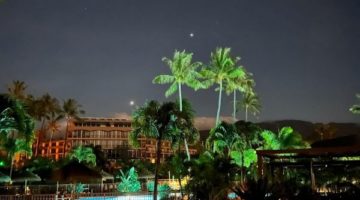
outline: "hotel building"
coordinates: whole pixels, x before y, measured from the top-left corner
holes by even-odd
[[[139,138],[140,147],[136,148],[130,145],[128,139],[130,133],[132,129],[130,120],[114,118],[81,118],[81,119],[70,122],[69,130],[67,134],[67,145],[65,145],[65,140],[58,140],[51,142],[42,142],[41,147],[41,156],[53,158],[57,160],[65,156],[73,147],[81,145],[91,145],[95,146],[99,145],[109,160],[110,159],[116,159],[123,158],[147,160],[154,163],[156,156],[156,141],[153,139]],[[164,141],[162,144],[161,159],[162,161],[173,153],[170,142]],[[196,149],[189,148],[190,154],[196,154]]]

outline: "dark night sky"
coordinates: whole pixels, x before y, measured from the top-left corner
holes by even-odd
[[[115,113],[130,112],[129,100],[135,100],[139,106],[147,99],[165,100],[163,93],[167,86],[152,85],[151,81],[155,75],[169,72],[168,68],[160,61],[163,56],[170,57],[175,49],[185,49],[194,53],[195,59],[207,63],[210,52],[218,46],[230,46],[234,54],[242,57],[241,63],[254,74],[257,85],[256,89],[262,99],[263,111],[257,120],[298,119],[313,121],[322,121],[357,122],[360,118],[348,112],[348,107],[356,102],[355,93],[360,92],[360,0],[316,0],[235,1],[183,0],[145,1],[131,0],[127,1],[103,0],[41,0],[7,0],[0,7],[0,92],[5,92],[7,84],[16,79],[25,81],[29,86],[30,92],[39,95],[47,92],[61,99],[72,97],[77,99],[84,107],[88,116],[111,116]],[[215,116],[217,99],[217,94],[212,89],[195,93],[186,89],[183,95],[192,101],[198,116]],[[223,100],[222,115],[231,115],[231,97]]]

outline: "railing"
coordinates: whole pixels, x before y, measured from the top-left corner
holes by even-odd
[[[61,198],[56,198],[54,194],[38,194],[36,195],[0,195],[0,200],[57,200],[55,199],[61,200]],[[65,200],[65,198],[63,199]]]
[[[119,199],[134,200],[134,199],[139,200],[153,200],[152,193],[138,193],[130,194],[108,193],[83,193],[85,194],[75,195],[65,195],[45,194],[23,195],[0,195],[0,200],[79,200],[83,199],[84,200],[108,200],[112,198],[110,197],[119,197]],[[180,200],[181,198],[174,195],[171,195],[165,199],[170,200]]]

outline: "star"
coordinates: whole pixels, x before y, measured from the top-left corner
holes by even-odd
[[[190,33],[189,35],[191,39],[192,38],[194,37],[194,33]]]

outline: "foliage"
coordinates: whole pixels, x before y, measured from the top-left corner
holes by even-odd
[[[349,110],[353,113],[356,114],[360,114],[360,104],[355,104],[357,105],[353,105]],[[360,94],[356,94],[357,99],[360,101]]]
[[[136,109],[133,113],[132,120],[133,118],[132,125],[133,129],[129,136],[130,143],[134,146],[139,146],[138,138],[141,136],[148,138],[152,138],[156,140],[156,156],[155,179],[155,185],[154,198],[156,198],[157,192],[157,187],[158,171],[160,162],[161,150],[161,142],[164,140],[169,140],[173,148],[180,145],[181,139],[181,130],[185,133],[195,131],[197,132],[192,123],[192,118],[188,114],[192,112],[184,110],[179,112],[178,104],[171,102],[160,104],[155,101],[150,101],[143,106]]]
[[[208,148],[212,150],[212,152],[217,154],[220,156],[224,156],[231,159],[231,163],[233,163],[241,167],[249,168],[253,164],[257,162],[256,152],[251,142],[247,140],[245,134],[241,133],[234,124],[228,124],[223,122],[216,127],[217,128],[212,129],[209,136],[207,140],[207,144]]]
[[[264,141],[264,145],[263,148],[273,150],[288,149],[305,148],[309,147],[309,144],[303,140],[301,135],[293,130],[291,127],[284,127],[276,134],[271,131],[267,130],[265,130],[261,133],[261,137],[262,137]]]
[[[13,168],[13,159],[15,154],[20,152],[24,152],[30,155],[32,154],[31,146],[33,141],[34,133],[34,129],[35,125],[33,120],[29,114],[24,106],[22,101],[14,98],[10,97],[6,100],[2,95],[0,100],[5,104],[0,106],[8,107],[1,111],[0,116],[0,149],[5,150],[10,160],[10,177],[11,179]]]
[[[239,109],[241,108],[245,110],[245,121],[247,121],[248,117],[248,112],[250,111],[255,117],[259,112],[260,114],[261,106],[259,96],[253,92],[246,92],[243,97],[242,101],[240,102],[238,102],[237,109]]]
[[[200,89],[202,86],[201,82],[198,79],[200,75],[196,70],[201,64],[200,62],[196,62],[192,63],[192,59],[193,53],[188,53],[184,51],[180,52],[181,51],[175,51],[173,58],[171,59],[164,57],[162,60],[169,66],[172,75],[158,75],[153,79],[153,83],[160,84],[171,84],[171,85],[166,92],[164,96],[168,97],[173,94],[179,89],[179,95],[181,95],[181,85],[184,84],[196,90]],[[180,100],[182,99],[180,96]]]
[[[227,194],[229,190],[233,184],[235,175],[238,169],[235,165],[230,162],[230,159],[216,156],[214,157],[208,153],[203,153],[205,154],[201,154],[199,158],[195,160],[192,160],[191,165],[190,178],[188,183],[186,186],[186,190],[193,195],[193,199],[206,199],[219,200],[226,199]]]
[[[184,84],[191,88],[195,90],[195,91],[203,87],[202,83],[198,80],[200,76],[196,69],[202,64],[199,62],[192,63],[192,53],[186,53],[185,50],[181,52],[175,50],[175,52],[172,60],[167,58],[163,58],[163,60],[170,68],[172,75],[160,75],[154,78],[153,83],[162,84],[171,84],[170,88],[165,92],[165,96],[168,97],[177,91],[178,89],[179,93],[179,98],[178,100],[180,107],[179,109],[181,113],[183,110],[182,85]],[[190,154],[188,148],[188,143],[189,137],[193,137],[192,134],[180,132],[180,135],[184,142],[185,147],[188,158],[190,161]]]
[[[167,197],[171,190],[170,186],[166,184],[162,184],[157,186],[158,190],[160,199],[165,199]],[[146,184],[147,189],[149,192],[153,192],[154,190],[154,181],[148,181]]]
[[[200,73],[205,80],[203,84],[205,88],[208,88],[214,84],[217,84],[219,88],[218,106],[216,118],[216,125],[220,124],[219,123],[221,104],[222,91],[225,84],[229,82],[235,78],[245,76],[244,70],[240,67],[236,67],[236,63],[240,58],[233,58],[230,54],[231,48],[217,48],[211,55],[210,63],[208,67],[202,69]]]
[[[26,83],[24,81],[14,80],[11,85],[8,86],[7,91],[8,89],[8,94],[10,98],[21,100],[25,100],[27,97],[26,91],[27,87]]]
[[[93,154],[93,149],[90,147],[80,146],[76,146],[78,147],[73,148],[69,154],[68,155],[69,159],[73,159],[78,161],[79,163],[83,162],[89,164],[93,166],[96,166],[96,157],[94,153]]]
[[[75,186],[75,192],[76,194],[80,194],[80,193],[84,192],[85,188],[85,184],[79,183],[78,182]]]
[[[117,187],[118,191],[127,193],[132,192],[137,192],[141,190],[141,185],[139,181],[138,180],[138,175],[133,166],[129,171],[125,173],[121,170],[120,169],[120,174],[117,176],[120,177],[121,181],[118,185]]]

